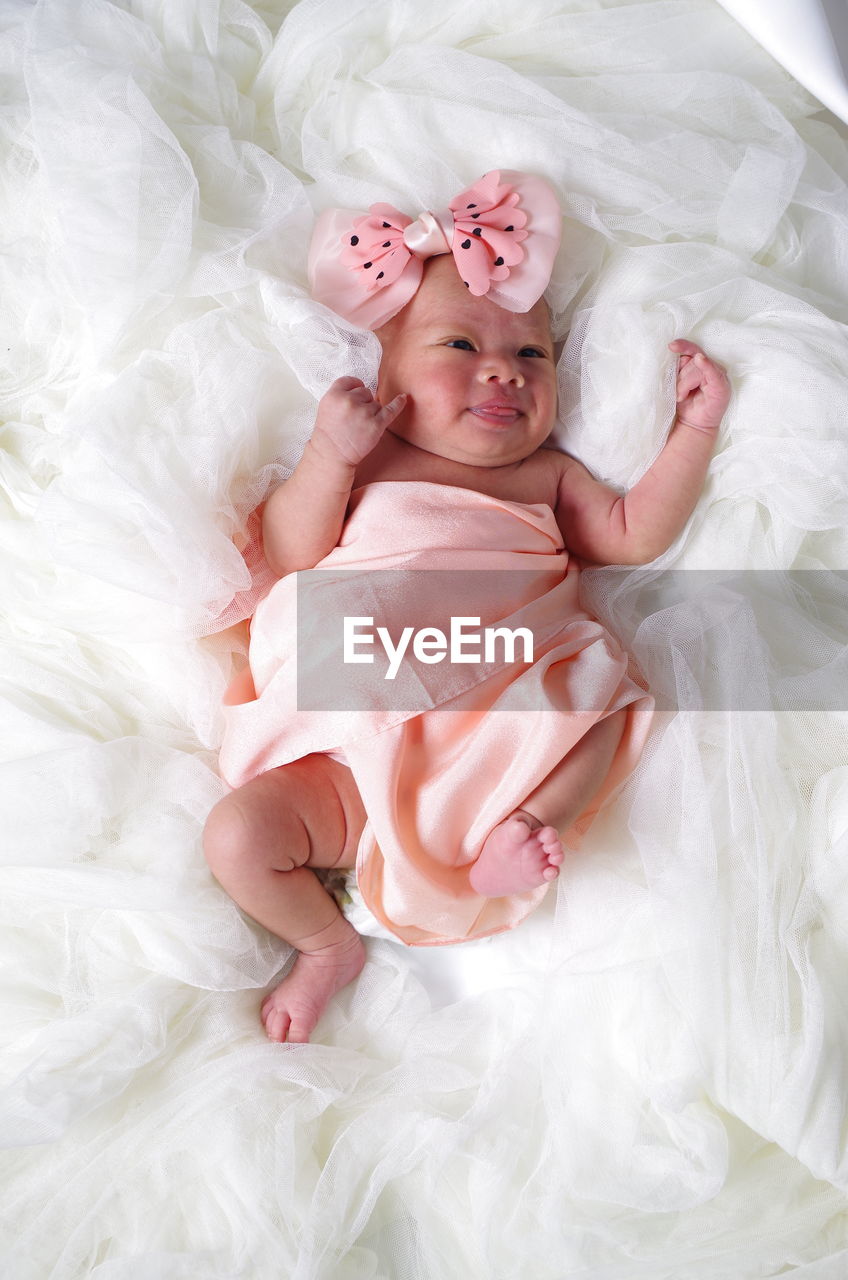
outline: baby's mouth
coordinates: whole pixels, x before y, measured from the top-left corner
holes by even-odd
[[[521,410],[511,402],[499,400],[494,400],[470,407],[470,411],[476,416],[495,422],[509,423],[517,420],[521,415]]]

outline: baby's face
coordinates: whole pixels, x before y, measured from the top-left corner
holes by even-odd
[[[390,428],[393,434],[426,451],[462,463],[487,467],[504,466],[530,456],[550,434],[556,418],[557,400],[554,349],[547,306],[541,299],[528,313],[511,313],[486,298],[476,298],[465,288],[452,261],[446,254],[427,261],[421,286],[409,304],[378,333],[383,349],[377,396],[385,404],[401,391],[408,393],[406,407]]]

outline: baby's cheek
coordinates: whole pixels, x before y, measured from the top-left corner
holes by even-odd
[[[392,365],[384,360],[379,369],[377,389],[377,398],[381,404],[386,404],[405,388],[400,385]]]
[[[415,435],[415,423],[413,409],[408,401],[403,410],[391,424],[390,429],[393,433],[402,439],[409,440]]]

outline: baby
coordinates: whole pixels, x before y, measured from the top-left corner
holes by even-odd
[[[376,397],[358,378],[339,377],[320,401],[313,433],[292,476],[272,493],[262,512],[265,557],[281,579],[341,554],[351,516],[373,492],[451,503],[522,520],[528,536],[543,538],[544,564],[565,564],[569,554],[594,565],[647,563],[665,551],[683,528],[701,490],[730,391],[725,371],[684,338],[668,344],[678,357],[677,415],[664,448],[647,472],[624,497],[598,481],[575,459],[546,445],[557,415],[556,369],[550,315],[542,296],[524,311],[508,309],[463,281],[454,254],[443,250],[420,258],[418,283],[410,299],[376,330],[383,349]],[[213,874],[246,913],[297,949],[295,965],[261,1006],[267,1035],[275,1041],[306,1042],[333,995],[358,975],[365,961],[364,944],[313,871],[358,866],[362,888],[375,881],[362,850],[366,826],[382,803],[364,768],[339,753],[318,748],[280,765],[254,766],[210,814],[203,840]],[[559,736],[535,785],[479,838],[420,872],[421,904],[430,891],[477,905],[474,928],[434,924],[427,934],[395,927],[405,941],[430,943],[495,932],[520,920],[557,877],[565,856],[561,838],[596,801],[624,747],[642,691],[616,670],[614,685],[627,690],[575,728],[576,741]],[[228,696],[234,714],[261,705],[249,670]],[[449,921],[449,912],[438,898],[433,917]],[[385,889],[381,918],[394,927]],[[403,866],[393,873],[401,886],[413,872]],[[537,543],[522,544],[523,554],[537,553]],[[495,913],[498,902],[522,906]]]

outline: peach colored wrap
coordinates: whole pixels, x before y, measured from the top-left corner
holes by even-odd
[[[408,945],[432,945],[483,936],[513,927],[540,902],[548,886],[509,898],[484,899],[471,890],[467,873],[489,831],[528,796],[596,720],[628,706],[627,726],[611,770],[597,797],[568,834],[575,841],[634,766],[648,732],[654,701],[628,675],[628,659],[606,630],[579,607],[577,567],[570,563],[550,506],[503,501],[466,489],[418,481],[384,481],[355,490],[340,543],[305,580],[321,592],[352,590],[344,613],[369,613],[361,598],[363,579],[349,570],[424,569],[523,569],[525,573],[498,575],[498,588],[515,578],[515,599],[499,600],[490,619],[478,598],[463,611],[480,615],[483,627],[508,618],[510,627],[532,624],[536,639],[533,662],[486,668],[443,664],[416,672],[409,687],[416,705],[399,708],[397,689],[387,690],[387,704],[363,710],[297,710],[297,574],[279,580],[258,607],[251,628],[250,662],[257,698],[225,707],[227,726],[221,754],[222,776],[235,788],[264,771],[314,752],[343,752],[357,782],[369,818],[358,850],[357,877],[364,899],[376,917]],[[300,636],[301,663],[308,665],[312,649],[321,645],[318,625],[314,644]]]

